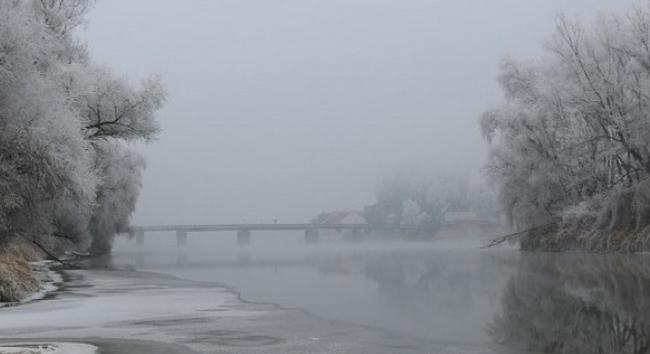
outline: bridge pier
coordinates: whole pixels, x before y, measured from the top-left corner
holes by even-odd
[[[145,256],[144,252],[137,252],[135,256],[135,261],[136,267],[144,267],[145,263]]]
[[[176,265],[179,266],[183,266],[187,265],[187,254],[184,252],[179,252],[176,257]]]
[[[139,230],[135,232],[136,243],[136,247],[138,248],[142,248],[144,245],[144,232],[143,230]]]
[[[251,236],[251,232],[248,230],[239,230],[237,233],[237,241],[238,245],[249,245],[250,243]]]
[[[248,250],[243,250],[237,253],[237,264],[240,265],[247,265],[251,263],[251,256]]]
[[[305,241],[310,244],[317,243],[319,239],[319,233],[317,229],[309,229],[305,230]]]
[[[186,231],[178,230],[176,231],[177,245],[179,247],[185,247],[187,244],[187,233]]]
[[[357,229],[351,229],[349,233],[346,235],[346,239],[349,241],[360,241],[363,237],[363,230],[361,229],[355,228]]]

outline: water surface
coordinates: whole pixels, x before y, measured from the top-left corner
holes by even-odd
[[[319,317],[389,330],[401,335],[435,342],[487,347],[500,343],[521,352],[594,353],[643,353],[648,351],[650,288],[650,264],[646,255],[523,254],[512,249],[481,250],[477,241],[389,242],[324,242],[309,246],[297,232],[254,236],[250,246],[237,246],[233,236],[214,234],[191,235],[189,245],[180,251],[176,249],[173,235],[150,237],[143,250],[136,250],[132,241],[119,240],[116,246],[116,262],[147,270],[167,273],[186,279],[219,282],[237,289],[244,300],[277,304],[283,307],[303,309]]]

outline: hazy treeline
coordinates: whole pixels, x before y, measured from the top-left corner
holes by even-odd
[[[412,176],[402,174],[383,179],[376,187],[376,203],[365,207],[363,213],[368,223],[381,224],[424,225],[436,226],[445,222],[445,214],[449,212],[467,213],[484,220],[494,220],[498,217],[497,196],[481,181],[473,181],[467,173],[449,170],[426,175]]]
[[[648,226],[650,220],[650,118],[650,8],[637,8],[624,15],[604,15],[590,28],[560,17],[557,22],[557,29],[545,44],[545,56],[525,63],[508,59],[502,62],[499,79],[507,100],[501,106],[485,113],[481,119],[482,132],[492,148],[486,170],[500,188],[500,201],[511,221],[520,229],[559,221],[564,225],[626,230]]]
[[[0,242],[5,244],[19,236],[46,243],[53,239],[64,239],[82,247],[91,246],[95,253],[109,252],[113,234],[125,230],[134,208],[140,185],[140,175],[144,165],[142,158],[128,146],[129,141],[153,139],[159,129],[154,114],[162,105],[166,94],[155,76],[135,86],[109,69],[93,63],[85,46],[72,33],[83,21],[89,6],[88,0],[0,0]]]
[[[366,223],[376,225],[403,225],[420,226],[436,228],[441,226],[446,222],[445,218],[447,213],[455,213],[465,218],[496,222],[500,222],[501,217],[498,206],[497,194],[487,186],[484,180],[473,181],[467,173],[457,171],[447,170],[429,174],[419,174],[399,173],[382,179],[375,187],[375,202],[366,206],[361,211],[341,211],[323,212],[313,219],[311,223]]]
[[[362,222],[378,225],[414,225],[436,227],[445,223],[445,213],[458,213],[466,217],[489,221],[500,222],[497,194],[486,185],[483,179],[473,180],[467,172],[449,170],[426,174],[408,173],[401,172],[382,179],[376,186],[375,191],[376,201],[357,212],[343,211],[325,212],[318,215],[312,222],[317,223],[331,223]],[[354,220],[353,213],[364,219],[358,221]]]

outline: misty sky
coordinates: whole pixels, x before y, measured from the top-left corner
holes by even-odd
[[[481,112],[498,103],[502,96],[496,81],[498,62],[506,54],[522,59],[540,54],[542,41],[553,31],[555,15],[560,11],[587,22],[593,20],[599,11],[621,10],[636,2],[631,0],[425,0],[166,0],[98,0],[82,33],[97,61],[111,66],[134,82],[156,72],[162,76],[169,93],[168,103],[158,115],[164,129],[157,142],[141,148],[148,162],[134,224],[158,224],[240,222],[307,221],[322,210],[357,209],[374,201],[374,186],[379,179],[403,169],[429,171],[458,165],[477,172],[485,153],[477,122]]]

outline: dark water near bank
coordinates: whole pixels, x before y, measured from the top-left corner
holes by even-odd
[[[176,251],[174,235],[149,238],[143,250],[136,250],[133,241],[117,240],[115,262],[119,265],[132,265],[139,269],[168,273],[187,279],[219,282],[237,289],[244,300],[275,303],[281,306],[304,309],[320,317],[375,327],[439,343],[457,343],[481,346],[500,342],[523,351],[558,353],[646,353],[650,349],[650,257],[643,255],[542,254],[520,253],[511,249],[479,250],[477,241],[389,242],[325,242],[315,245],[305,245],[301,235],[288,233],[254,237],[250,246],[238,247],[233,237],[204,234],[190,237],[190,243],[183,251]]]

